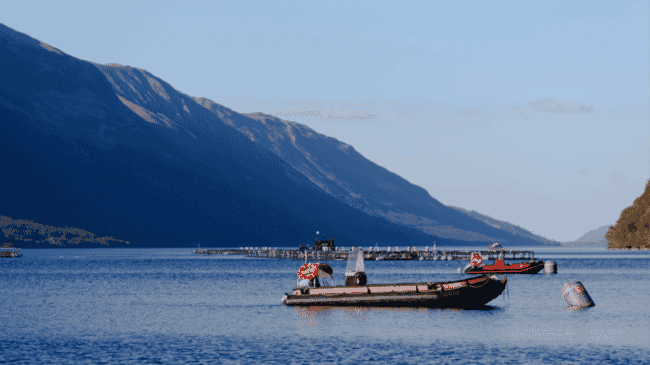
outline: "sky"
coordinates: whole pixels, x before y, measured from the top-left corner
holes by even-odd
[[[102,2],[72,1],[18,1],[3,3],[0,22],[82,59],[99,63],[115,63],[146,69],[186,94],[207,98],[239,112],[261,112],[305,124],[316,131],[350,144],[365,157],[421,187],[444,204],[461,207],[516,224],[537,234],[559,241],[574,240],[590,230],[615,223],[621,211],[642,193],[650,174],[650,1],[443,1],[353,1],[196,1],[133,1]]]

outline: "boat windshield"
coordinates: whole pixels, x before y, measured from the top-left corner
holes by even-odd
[[[349,253],[346,272],[350,272],[354,273],[359,272],[365,272],[364,261],[364,255],[363,251],[360,247],[358,250],[354,250]]]

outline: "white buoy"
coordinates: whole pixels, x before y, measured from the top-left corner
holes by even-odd
[[[551,261],[545,261],[544,268],[544,273],[547,274],[557,274],[557,266],[555,262]]]
[[[595,304],[580,281],[570,283],[566,283],[563,288],[562,295],[567,302],[570,306],[579,307],[590,307],[595,305]]]

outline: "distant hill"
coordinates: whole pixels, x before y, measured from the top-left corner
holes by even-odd
[[[545,238],[545,237],[534,234],[527,230],[521,227],[506,221],[502,221],[483,214],[481,214],[473,210],[471,211],[458,207],[452,206],[452,208],[460,211],[469,216],[482,221],[489,225],[494,227],[500,229],[507,231],[516,236],[520,236],[524,237],[546,244],[559,244],[559,242]]]
[[[4,150],[0,168],[8,178],[0,179],[0,215],[52,227],[74,227],[100,237],[114,237],[133,246],[273,246],[296,246],[313,241],[315,231],[327,232],[342,246],[383,244],[408,245],[473,245],[494,242],[531,246],[549,241],[526,232],[503,228],[444,205],[417,186],[364,158],[352,146],[318,133],[303,125],[262,114],[240,114],[207,99],[192,97],[174,89],[171,85],[142,69],[113,64],[101,65],[77,59],[56,48],[0,24],[0,119],[0,144]]]
[[[635,199],[632,205],[624,209],[615,225],[611,226],[606,234],[607,243],[609,248],[650,248],[650,179],[646,184],[645,190],[639,197]]]
[[[605,245],[607,242],[605,236],[611,225],[606,225],[601,227],[597,228],[586,233],[576,240],[571,242],[580,243],[592,243]]]
[[[607,225],[591,230],[583,235],[579,238],[573,241],[559,242],[563,245],[568,246],[605,246],[607,242],[606,241],[605,235],[610,226],[611,225]]]
[[[0,247],[5,248],[43,248],[55,246],[69,246],[89,248],[99,245],[112,246],[122,246],[129,245],[130,242],[121,240],[111,237],[98,237],[93,233],[83,230],[70,227],[54,227],[27,220],[15,220],[9,217],[4,216],[0,216],[0,230],[3,232],[0,236]]]

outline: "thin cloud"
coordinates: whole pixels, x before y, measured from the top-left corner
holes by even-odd
[[[594,110],[593,106],[590,106],[576,102],[572,100],[557,101],[551,98],[547,98],[529,102],[529,106],[532,110],[542,112],[551,112],[567,114],[573,113],[576,114],[591,114]]]
[[[312,105],[301,106],[293,105],[284,108],[281,110],[271,113],[273,115],[280,118],[303,118],[308,117],[326,120],[335,119],[360,120],[376,118],[376,115],[364,110],[354,109],[350,109],[346,107],[316,107]]]

